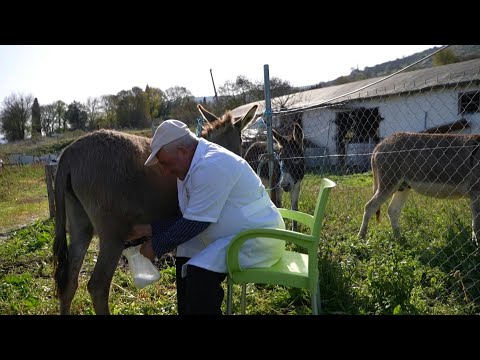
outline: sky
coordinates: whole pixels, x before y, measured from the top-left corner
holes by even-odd
[[[288,81],[294,86],[304,86],[332,80],[340,76],[349,75],[353,67],[359,70],[419,52],[439,45],[70,45],[0,45],[0,105],[6,97],[14,93],[36,96],[41,106],[60,100],[68,104],[74,101],[86,102],[87,98],[118,93],[136,86],[145,89],[146,85],[164,90],[174,86],[186,87],[196,97],[214,95],[210,69],[217,89],[227,81],[234,81],[238,75],[243,75],[252,81],[263,81],[265,63],[269,66],[269,76]]]

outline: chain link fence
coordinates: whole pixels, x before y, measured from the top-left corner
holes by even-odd
[[[378,78],[313,90],[290,95],[290,108],[279,111],[272,99],[274,138],[277,144],[276,168],[278,173],[274,184],[282,193],[280,206],[296,208],[312,214],[320,177],[328,177],[337,182],[329,203],[323,234],[324,266],[342,268],[342,281],[353,288],[342,291],[354,297],[363,305],[356,305],[359,313],[438,313],[455,314],[476,313],[480,312],[480,273],[477,244],[472,234],[472,208],[474,223],[479,212],[480,138],[477,134],[460,144],[455,141],[458,137],[480,133],[480,59],[403,73],[382,80]],[[419,143],[415,137],[407,136],[408,141],[393,148],[397,155],[383,158],[381,152],[389,147],[379,149],[376,173],[381,177],[380,191],[371,211],[381,210],[380,223],[371,220],[362,237],[359,233],[366,205],[373,197],[372,154],[377,144],[398,132],[439,134]],[[244,155],[253,149],[255,142],[266,141],[265,126],[260,117],[244,134]],[[254,168],[265,177],[266,173],[258,167],[259,157],[263,150],[249,159],[257,159]],[[327,296],[333,304],[338,293],[326,288]],[[323,282],[331,282],[332,273],[323,272]],[[395,223],[399,215],[399,226],[393,231],[388,217]],[[257,114],[264,114],[264,105],[260,102]],[[299,141],[300,151],[287,141]],[[447,200],[460,194],[466,195],[456,200]],[[303,134],[293,132],[298,124]],[[392,194],[395,203],[388,208]],[[438,135],[449,140],[438,141]],[[398,308],[386,310],[389,306]]]

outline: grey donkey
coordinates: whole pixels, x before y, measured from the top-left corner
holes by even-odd
[[[60,314],[70,314],[71,304],[78,287],[78,276],[87,250],[94,234],[99,234],[99,252],[97,261],[87,286],[96,314],[109,314],[109,292],[112,279],[126,242],[127,236],[134,224],[147,223],[159,218],[173,216],[179,214],[176,183],[176,177],[162,174],[158,166],[145,167],[144,163],[150,153],[150,138],[132,135],[110,130],[99,130],[79,138],[62,152],[57,168],[55,182],[55,201],[56,205],[55,236],[53,247],[54,273],[56,293],[60,303]],[[235,123],[229,111],[219,119],[199,105],[198,109],[207,122],[202,131],[203,137],[219,144],[238,154],[241,149],[241,130],[253,120],[257,106],[253,106],[242,119]],[[67,229],[69,234],[69,242],[67,242]]]

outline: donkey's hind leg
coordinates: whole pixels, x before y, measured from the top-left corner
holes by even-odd
[[[361,239],[365,239],[369,221],[375,212],[380,209],[381,205],[394,193],[397,187],[391,186],[387,188],[383,187],[383,188],[379,186],[372,198],[366,203],[362,223],[358,235]]]
[[[60,310],[60,314],[69,314],[72,301],[78,287],[78,276],[87,250],[93,236],[93,227],[86,213],[78,200],[70,195],[66,196],[66,208],[68,227],[68,231],[70,235],[70,241],[68,249],[68,280],[65,289],[59,294]]]
[[[98,227],[98,231],[100,240],[100,248],[98,258],[92,275],[88,285],[88,290],[91,296],[96,315],[107,315],[110,313],[108,304],[110,287],[113,276],[121,256],[126,238],[127,231],[119,221],[114,223],[109,221],[107,225],[105,221]]]
[[[410,188],[406,188],[402,190],[395,192],[391,201],[388,208],[388,213],[393,233],[396,238],[399,238],[401,234],[400,230],[399,221],[401,211],[407,199],[410,192]]]

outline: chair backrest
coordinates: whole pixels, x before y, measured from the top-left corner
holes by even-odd
[[[317,202],[314,214],[313,216],[314,220],[313,226],[311,230],[311,236],[316,239],[319,240],[321,226],[322,226],[326,206],[331,189],[337,185],[334,182],[328,179],[324,178],[321,181],[319,193],[317,197]]]
[[[313,215],[298,211],[287,209],[279,209],[284,218],[302,223],[310,229],[310,234],[300,233],[296,231],[275,229],[253,229],[245,230],[236,235],[228,247],[226,260],[230,283],[246,281],[273,284],[282,284],[281,279],[292,286],[308,288],[314,293],[318,286],[319,269],[318,268],[318,250],[320,239],[320,231],[324,217],[325,208],[331,191],[336,185],[333,181],[323,178],[321,181],[315,210]],[[240,267],[239,260],[239,250],[243,243],[249,239],[263,236],[269,237],[293,243],[307,251],[308,257],[308,279],[305,279],[304,274],[297,276],[298,274],[294,271],[289,275],[281,269],[277,272],[274,268],[272,271],[258,271],[250,268],[246,275]],[[283,260],[278,264],[287,264],[292,265],[292,269],[297,267],[296,261],[304,262],[304,258],[298,261],[298,256],[290,254],[297,251],[286,251]]]

